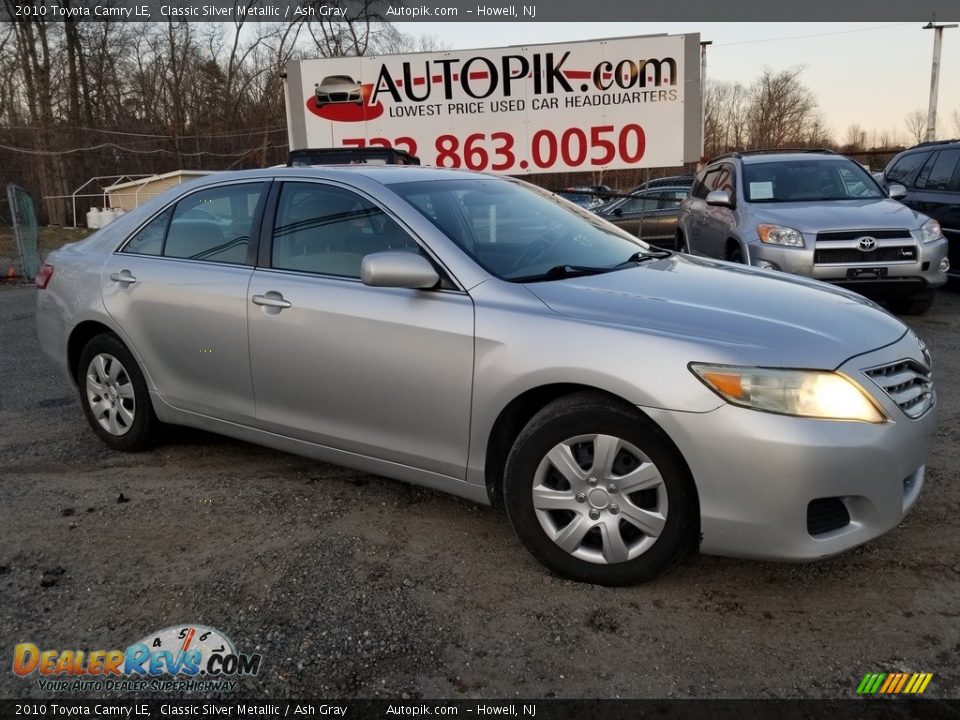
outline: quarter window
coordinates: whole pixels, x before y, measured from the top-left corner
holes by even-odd
[[[410,235],[373,203],[348,190],[325,184],[292,182],[283,184],[274,225],[271,263],[273,268],[353,278],[359,278],[364,255],[391,250],[420,252],[420,248]]]
[[[163,242],[173,208],[168,208],[138,231],[123,248],[121,252],[137,254],[159,256],[162,252]]]

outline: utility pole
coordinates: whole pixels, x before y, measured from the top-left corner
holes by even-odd
[[[707,80],[707,46],[711,45],[713,41],[700,41],[701,67],[700,89],[701,111],[701,134],[700,161],[698,164],[698,170],[705,164],[706,160],[704,156],[705,150],[705,114],[706,110],[705,106],[707,95],[706,78]]]
[[[943,29],[957,28],[958,24],[936,24],[934,15],[932,20],[921,29],[931,29],[935,31],[928,112],[926,135],[925,140],[929,142],[936,139],[936,119],[938,100],[939,74],[941,59]]]

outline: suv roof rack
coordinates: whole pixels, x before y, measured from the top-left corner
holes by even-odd
[[[923,147],[930,146],[947,144],[960,142],[960,138],[955,139],[949,139],[939,140],[925,141],[918,144],[912,147]]]
[[[718,155],[710,160],[711,163],[724,158],[740,158],[747,155],[786,153],[808,153],[812,154],[816,153],[831,154],[835,155],[839,154],[828,148],[777,148],[775,149],[764,149],[736,151]]]
[[[355,164],[377,164],[420,165],[419,158],[409,153],[395,148],[373,147],[356,148],[350,147],[337,147],[333,148],[307,148],[291,150],[288,156],[287,167],[300,166]]]

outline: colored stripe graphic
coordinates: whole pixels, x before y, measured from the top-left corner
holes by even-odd
[[[866,673],[855,691],[859,694],[923,694],[933,677],[933,673]]]

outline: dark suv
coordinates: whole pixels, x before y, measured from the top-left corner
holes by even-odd
[[[906,150],[893,158],[884,171],[883,178],[885,185],[900,184],[907,188],[907,194],[900,202],[937,220],[949,242],[949,257],[952,269],[948,272],[951,289],[960,289],[960,138],[955,140],[927,142]]]

